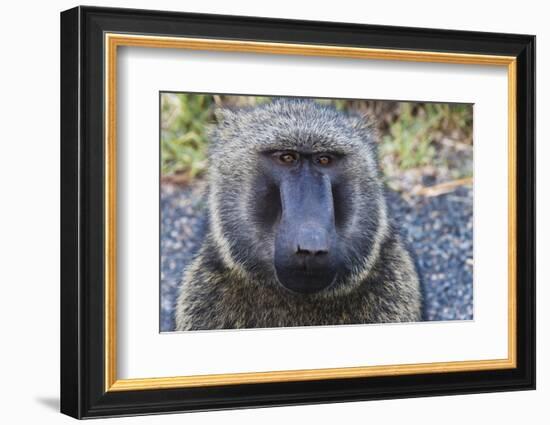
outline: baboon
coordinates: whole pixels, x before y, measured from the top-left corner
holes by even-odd
[[[218,109],[218,123],[210,132],[207,202],[209,229],[199,252],[184,274],[176,309],[176,330],[193,330],[405,322],[421,320],[421,295],[418,275],[411,257],[389,219],[383,187],[379,175],[376,150],[372,128],[362,116],[345,113],[311,100],[281,99],[258,106],[239,109]]]

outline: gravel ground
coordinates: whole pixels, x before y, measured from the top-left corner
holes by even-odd
[[[473,320],[473,200],[471,188],[460,187],[450,193],[432,197],[414,197],[406,201],[394,192],[387,194],[389,210],[395,224],[412,252],[421,277],[424,299],[424,320]]]
[[[173,313],[176,300],[178,286],[181,279],[183,270],[200,248],[200,243],[206,231],[206,222],[201,194],[203,189],[201,185],[187,186],[186,187],[164,183],[161,187],[161,264],[160,313],[160,328],[161,332],[174,330],[174,320]]]
[[[425,304],[424,320],[471,320],[473,316],[473,215],[472,189],[467,187],[458,187],[453,192],[431,197],[417,196],[405,199],[395,192],[390,192],[387,196],[390,213],[401,234],[413,253],[422,280]],[[202,186],[186,187],[164,184],[161,189],[161,331],[172,331],[174,326],[173,310],[177,296],[177,289],[183,270],[196,253],[206,229],[206,222],[204,218],[204,204],[201,197]]]

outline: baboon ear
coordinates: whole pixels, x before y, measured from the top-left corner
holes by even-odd
[[[224,107],[218,106],[214,108],[214,122],[208,125],[208,133],[211,145],[214,146],[223,141],[224,143],[231,139],[238,127],[238,113],[234,110]]]
[[[354,115],[350,117],[353,128],[359,132],[364,140],[368,142],[375,142],[377,136],[377,132],[375,123],[374,119],[369,116],[361,114],[363,115]]]
[[[370,132],[373,130],[374,123],[371,117],[367,115],[363,114],[355,114],[350,116],[350,119],[355,130]]]
[[[379,155],[378,148],[379,135],[375,120],[371,117],[366,115],[356,115],[351,117],[353,127],[358,133],[363,142],[374,155],[376,158]]]
[[[218,126],[223,127],[229,127],[233,125],[237,120],[237,114],[234,110],[224,107],[217,107],[214,109],[214,113]]]

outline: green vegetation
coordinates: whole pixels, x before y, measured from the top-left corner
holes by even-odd
[[[450,139],[454,136],[462,139],[462,143],[472,144],[472,108],[468,105],[435,104],[437,103],[419,104],[401,102],[399,106],[399,113],[395,120],[390,123],[387,133],[382,136],[380,151],[381,156],[392,155],[398,167],[402,169],[408,169],[433,164],[437,151],[437,144],[445,137]]]
[[[331,104],[340,110],[352,110],[373,117],[379,135],[381,163],[383,174],[388,178],[406,170],[418,169],[422,172],[423,167],[440,167],[453,168],[448,174],[456,178],[472,176],[472,109],[471,105],[455,104],[402,102],[386,101],[328,100],[319,98],[319,102]],[[176,178],[181,181],[187,181],[206,171],[207,131],[208,125],[215,123],[213,105],[234,106],[250,106],[269,101],[269,97],[204,95],[163,93],[161,97],[161,158],[162,176],[169,178]]]
[[[161,98],[161,159],[162,175],[168,175],[178,173],[186,173],[192,178],[203,171],[206,166],[206,149],[207,145],[206,124],[210,118],[211,111],[210,106],[214,100],[209,96],[203,96],[183,94],[172,95],[163,94]]]

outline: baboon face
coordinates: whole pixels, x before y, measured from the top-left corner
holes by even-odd
[[[236,112],[226,112],[217,130],[213,132],[214,143],[211,149],[211,220],[220,250],[228,266],[235,266],[247,273],[260,274],[265,280],[296,294],[311,294],[349,285],[368,267],[369,259],[377,242],[385,212],[370,133],[359,118],[346,115],[331,108],[306,101],[280,101],[272,104]]]
[[[260,157],[259,166],[261,172],[258,182],[259,187],[266,187],[273,192],[266,195],[274,202],[270,204],[262,202],[257,204],[254,209],[261,224],[274,234],[274,249],[273,262],[278,281],[290,291],[301,293],[312,293],[326,288],[333,284],[344,263],[338,244],[333,188],[337,186],[343,174],[341,168],[341,155],[330,152],[285,151],[264,151]]]

